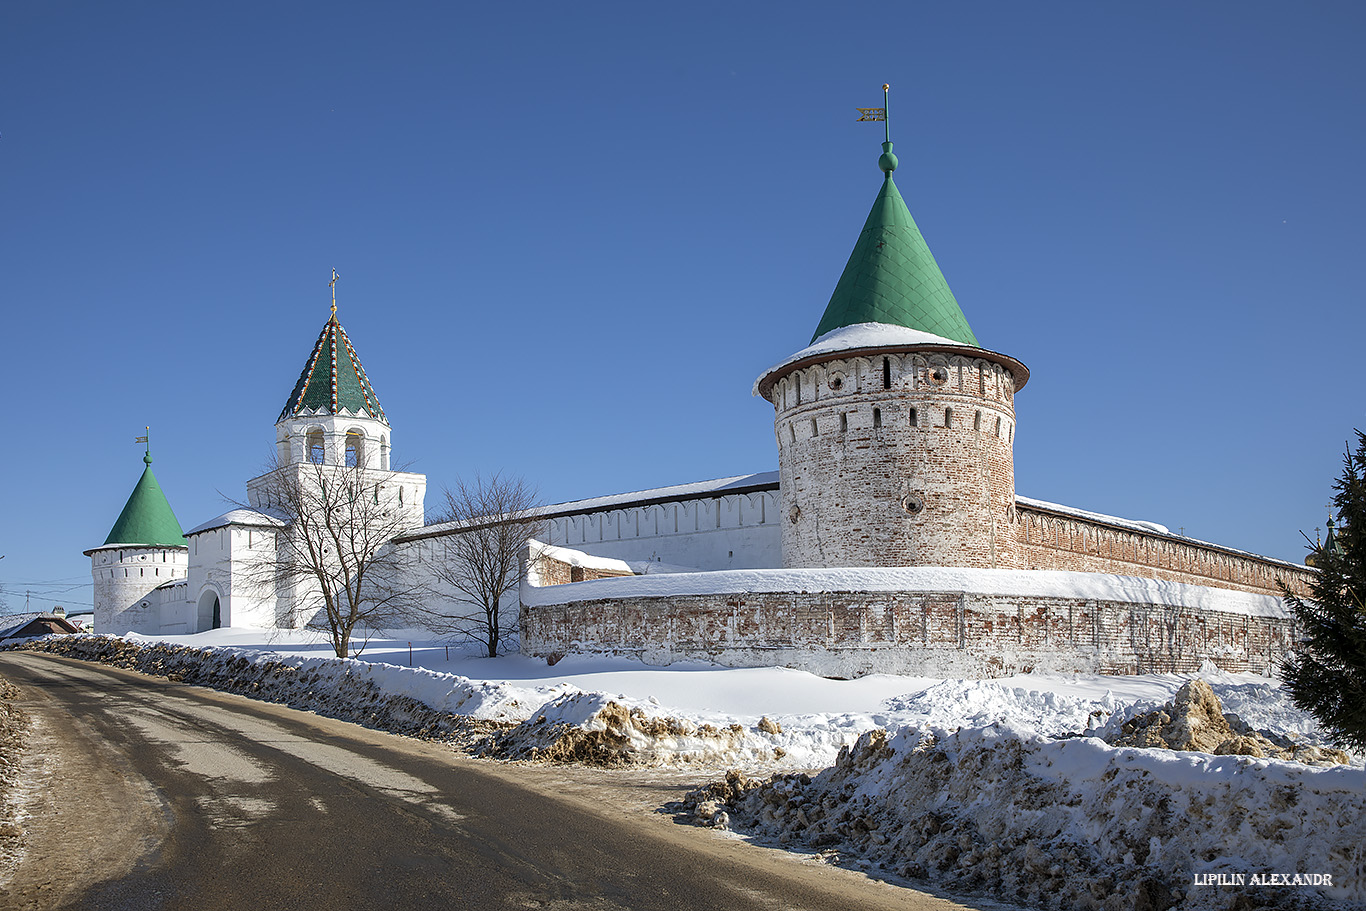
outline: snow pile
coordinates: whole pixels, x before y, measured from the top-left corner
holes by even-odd
[[[19,688],[0,678],[0,882],[5,881],[19,860],[22,851],[23,817],[17,792],[20,785],[20,759],[25,748],[30,725],[27,714],[12,703],[20,696]]]
[[[1206,752],[1222,755],[1243,755],[1259,758],[1270,757],[1320,765],[1348,764],[1350,758],[1342,751],[1306,743],[1269,731],[1259,731],[1249,726],[1236,715],[1223,713],[1223,706],[1210,685],[1197,678],[1182,686],[1171,701],[1160,708],[1131,718],[1116,729],[1108,724],[1105,740],[1116,745]]]
[[[1092,737],[1054,740],[996,725],[950,732],[943,729],[868,732],[818,776],[782,775],[760,782],[738,773],[689,795],[684,806],[701,823],[734,827],[787,845],[864,859],[891,873],[1042,908],[1101,909],[1140,907],[1194,909],[1304,907],[1316,891],[1335,901],[1366,902],[1366,771],[1356,767],[1320,768],[1248,757],[1114,747]],[[1200,874],[1330,874],[1331,884],[1320,889],[1201,885]]]
[[[500,758],[579,763],[602,766],[663,765],[684,762],[725,763],[766,763],[782,759],[786,752],[776,742],[781,727],[765,718],[753,731],[736,722],[723,727],[664,714],[657,706],[598,693],[581,692],[563,696],[543,706],[531,719],[494,737],[481,753]]]
[[[231,648],[204,649],[159,643],[140,643],[110,636],[69,634],[25,642],[22,648],[102,663],[288,706],[390,732],[453,742],[472,749],[493,732],[532,712],[543,700],[534,693],[516,692],[514,688],[444,675],[449,679],[434,682],[407,669],[346,659],[286,658],[270,653]],[[430,693],[444,690],[444,696],[430,700]]]
[[[1015,727],[1050,737],[1056,737],[1088,730],[1101,724],[1123,704],[1108,691],[1098,700],[1069,696],[1043,690],[1028,689],[984,680],[942,681],[914,695],[893,698],[886,701],[889,714],[895,717],[901,726],[954,728],[959,727],[980,727],[1000,722],[1011,722]]]
[[[488,757],[619,766],[708,762],[721,767],[736,763],[773,763],[785,758],[778,725],[765,719],[752,730],[728,717],[720,724],[671,715],[654,703],[583,691],[571,685],[525,687],[353,659],[288,657],[269,652],[227,647],[198,648],[159,642],[140,642],[109,636],[53,636],[23,643],[25,648],[108,664],[306,710],[390,732],[443,740]],[[821,731],[814,737],[827,757],[853,737]],[[812,759],[809,747],[797,755]]]

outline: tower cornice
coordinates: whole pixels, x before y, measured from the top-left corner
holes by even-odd
[[[1029,377],[1029,370],[1023,363],[1012,357],[973,345],[967,345],[919,331],[873,323],[844,327],[828,333],[809,346],[770,368],[755,381],[752,393],[771,401],[771,390],[783,377],[806,367],[833,360],[907,353],[940,353],[990,361],[1007,369],[1015,379],[1015,391],[1023,388]]]

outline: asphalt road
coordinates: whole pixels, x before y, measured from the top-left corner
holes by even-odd
[[[381,733],[307,713],[125,671],[36,653],[0,652],[0,672],[25,691],[19,704],[35,718],[34,743],[25,766],[25,786],[31,791],[27,854],[9,883],[0,883],[0,907],[107,909],[427,909],[661,909],[948,909],[962,906],[687,825],[647,811],[683,789],[597,771],[499,764],[469,759],[445,747]]]

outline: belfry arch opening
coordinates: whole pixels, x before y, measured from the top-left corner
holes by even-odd
[[[365,467],[364,435],[359,430],[349,430],[345,436],[344,464],[349,467]]]
[[[306,432],[306,456],[308,461],[314,464],[324,464],[326,452],[324,433],[319,427]]]

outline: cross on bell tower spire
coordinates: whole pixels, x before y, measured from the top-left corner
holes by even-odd
[[[333,267],[331,279],[329,285],[331,289],[332,297],[331,310],[332,318],[335,319],[337,309],[335,293],[335,286],[339,276],[339,275]]]

